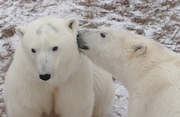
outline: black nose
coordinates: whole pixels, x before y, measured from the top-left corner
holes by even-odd
[[[51,76],[51,74],[45,74],[43,75],[39,75],[39,78],[45,81],[49,80]]]

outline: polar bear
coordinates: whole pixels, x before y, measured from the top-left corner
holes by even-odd
[[[8,117],[105,117],[108,113],[110,109],[112,102],[114,98],[114,85],[110,74],[102,70],[93,64],[88,58],[78,51],[78,47],[76,43],[77,32],[78,26],[78,21],[76,18],[62,19],[57,17],[47,16],[33,21],[26,26],[21,26],[16,28],[16,33],[20,38],[15,52],[14,59],[8,71],[7,76],[5,80],[4,89],[3,93],[5,102],[7,109]]]
[[[96,64],[102,68],[110,73],[118,80],[128,89],[130,97],[128,107],[128,117],[180,117],[180,55],[170,50],[151,39],[138,35],[129,33],[125,31],[116,29],[108,28],[104,28],[100,29],[88,29],[90,30],[84,29],[80,30],[77,39],[78,46],[82,52],[86,55]]]

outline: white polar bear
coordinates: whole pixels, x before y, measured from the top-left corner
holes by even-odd
[[[40,18],[34,21],[26,26],[16,28],[16,32],[20,38],[17,48],[15,52],[14,59],[8,71],[4,86],[4,98],[7,109],[8,117],[78,117],[105,117],[108,113],[112,102],[114,98],[114,85],[111,79],[112,76],[108,73],[103,71],[91,63],[91,62],[88,58],[78,51],[76,40],[78,26],[78,22],[76,18],[62,19],[48,16],[50,17],[46,17]]]
[[[103,29],[91,30],[80,30],[77,39],[80,50],[86,55],[95,63],[113,75],[118,80],[128,89],[130,98],[128,108],[128,117],[180,117],[180,55],[176,53],[169,50],[153,40],[139,35],[129,33],[125,31],[114,29],[107,29]]]

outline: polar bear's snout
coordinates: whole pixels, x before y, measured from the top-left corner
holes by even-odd
[[[55,72],[56,67],[55,64],[54,57],[48,55],[52,53],[46,52],[42,52],[38,54],[37,55],[36,60],[37,60],[36,62],[37,72],[39,76],[40,79],[44,81],[46,81],[53,77]]]
[[[90,48],[87,46],[87,44],[83,38],[82,33],[83,32],[78,31],[77,40],[77,44],[79,48],[87,50]]]
[[[90,48],[86,45],[86,41],[85,43],[82,39],[77,39],[77,43],[79,48],[87,50]]]
[[[45,74],[43,75],[39,75],[39,78],[45,81],[49,80],[51,76],[51,74]]]

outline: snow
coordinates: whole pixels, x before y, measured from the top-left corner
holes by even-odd
[[[163,44],[170,49],[179,52],[180,48],[179,41],[180,43],[180,4],[179,0],[115,0],[57,0],[12,0],[0,0],[0,37],[4,34],[2,31],[10,26],[15,27],[21,25],[25,25],[29,22],[37,18],[48,15],[58,16],[64,18],[75,17],[79,19],[80,23],[80,28],[91,28],[110,27],[115,28],[122,29],[148,37],[153,39]],[[13,58],[14,51],[18,41],[18,38],[15,34],[14,36],[1,38],[0,39],[0,117],[6,117],[4,109],[4,104],[2,98],[2,91],[5,75],[8,68]],[[117,81],[115,81],[115,99],[111,110],[110,117],[126,117],[127,113],[128,95],[128,91]]]

